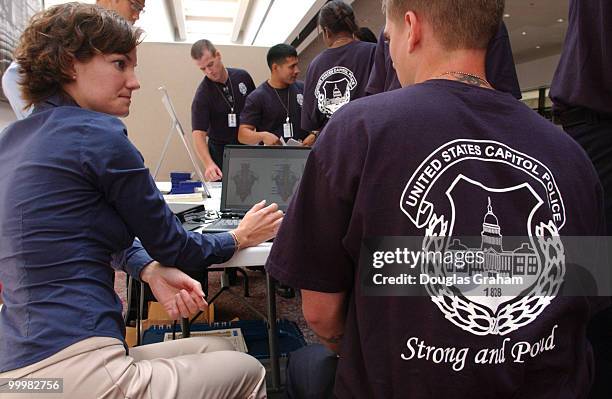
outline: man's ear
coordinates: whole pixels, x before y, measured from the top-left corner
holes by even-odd
[[[419,16],[412,11],[408,11],[404,16],[405,29],[407,29],[407,33],[409,36],[407,49],[411,54],[421,41],[422,33],[422,22]]]

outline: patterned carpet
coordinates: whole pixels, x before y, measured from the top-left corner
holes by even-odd
[[[228,293],[224,292],[215,302],[215,321],[229,321],[237,318],[241,320],[252,320],[258,318],[257,314],[250,310],[248,307]],[[297,323],[308,343],[318,342],[317,338],[307,325],[301,311],[301,300],[299,293],[294,299],[285,299],[277,295],[277,312],[278,318],[282,318],[294,321]],[[266,292],[265,275],[260,271],[245,270],[249,278],[249,285],[250,297],[245,299],[256,309],[263,314],[267,314],[266,301]],[[127,294],[126,293],[126,275],[122,272],[116,272],[115,289],[125,306]],[[209,276],[209,289],[208,298],[211,298],[219,289],[221,272],[212,272],[208,274]],[[243,296],[242,282],[242,278],[239,273],[238,278],[238,284],[232,287],[232,291]]]

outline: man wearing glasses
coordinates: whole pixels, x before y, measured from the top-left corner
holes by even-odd
[[[140,14],[144,12],[145,0],[97,0],[97,4],[105,8],[116,11],[118,13],[126,19],[133,24],[139,19]]]
[[[33,108],[25,109],[25,103],[22,98],[18,82],[19,80],[19,66],[14,60],[9,66],[2,77],[2,88],[18,120],[23,119],[29,115]],[[139,19],[140,15],[144,10],[146,0],[97,0],[96,4],[107,9],[112,10],[116,12],[132,24],[133,24]]]

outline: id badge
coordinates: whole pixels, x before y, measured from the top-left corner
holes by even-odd
[[[229,114],[228,115],[228,127],[233,128],[237,127],[237,117],[235,113],[231,113]]]
[[[283,125],[283,137],[286,138],[293,138],[293,127],[292,123],[286,123],[284,124]]]

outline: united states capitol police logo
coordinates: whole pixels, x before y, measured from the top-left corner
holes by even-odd
[[[303,94],[297,94],[296,96],[296,100],[300,107],[304,106],[303,105]]]
[[[357,85],[357,81],[352,71],[346,67],[336,66],[324,72],[319,79],[315,91],[315,97],[317,101],[319,111],[329,118],[339,109],[351,100],[351,95]]]
[[[246,83],[240,82],[238,86],[240,94],[241,93],[244,97],[247,93],[247,88],[245,84]]]
[[[400,208],[418,229],[424,231],[423,250],[446,252],[478,250],[484,252],[484,263],[463,265],[459,270],[456,265],[434,260],[421,262],[421,273],[437,277],[482,275],[507,278],[515,277],[524,282],[519,286],[490,286],[489,289],[499,289],[500,294],[493,297],[480,294],[476,286],[461,287],[432,283],[424,285],[430,298],[451,323],[475,335],[505,335],[533,322],[557,295],[565,276],[565,252],[559,233],[566,221],[565,208],[553,174],[543,163],[504,144],[496,141],[460,139],[446,143],[430,154],[413,173],[402,194]],[[512,176],[508,184],[490,184],[481,176]],[[522,238],[504,236],[505,227],[512,232],[521,231]],[[477,242],[462,242],[459,234],[478,238]],[[518,170],[520,178],[514,180]]]

